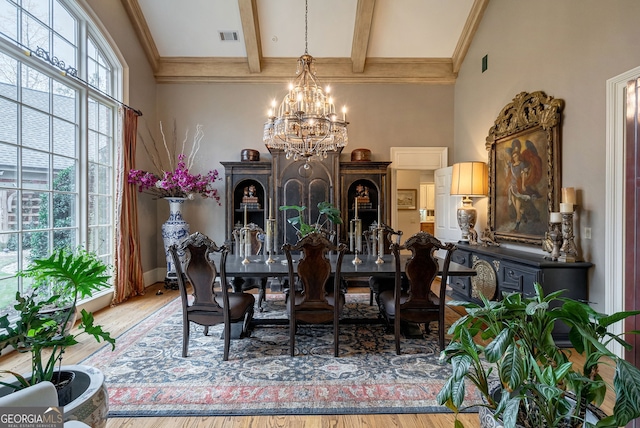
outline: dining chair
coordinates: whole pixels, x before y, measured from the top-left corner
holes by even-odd
[[[266,290],[268,279],[267,277],[233,277],[231,282],[234,292],[239,292],[246,291],[257,288],[259,290],[258,297],[258,307],[259,311],[263,311],[262,304],[266,297]],[[266,235],[263,229],[258,225],[254,223],[249,223],[245,226],[249,229],[249,241],[250,255],[253,256],[263,254],[264,238]],[[233,236],[235,244],[235,249],[236,255],[243,254],[246,249],[239,249],[241,228],[236,228],[233,232]]]
[[[192,234],[179,244],[170,246],[169,250],[174,260],[182,303],[183,321],[183,343],[182,356],[187,357],[191,322],[204,326],[204,334],[208,335],[209,327],[220,324],[224,324],[224,351],[223,360],[228,360],[231,334],[231,324],[240,323],[242,330],[241,336],[247,334],[249,325],[254,311],[255,297],[249,293],[235,292],[231,293],[228,289],[225,270],[228,247],[224,246],[219,247],[204,234],[197,232]],[[212,257],[216,253],[220,254],[219,265],[219,272]],[[192,286],[192,298],[188,295],[187,280]],[[216,279],[218,275],[222,286],[216,287]],[[184,264],[180,263],[180,253],[184,253]]]
[[[295,284],[294,253],[296,258],[298,284],[300,288],[296,287],[291,287],[287,301],[287,311],[289,319],[290,335],[290,355],[294,357],[296,328],[298,324],[327,324],[333,322],[334,344],[334,356],[338,357],[339,347],[339,317],[344,305],[345,297],[340,286],[342,261],[347,247],[343,244],[334,245],[323,233],[313,232],[301,238],[296,244],[285,243],[282,247],[287,259],[289,284]],[[336,252],[336,268],[332,273],[332,266],[327,256],[328,252]],[[326,286],[328,280],[333,275],[333,283],[331,287]]]
[[[393,290],[385,290],[379,294],[379,303],[381,313],[389,325],[393,322],[396,349],[396,353],[400,356],[400,333],[401,321],[419,324],[438,321],[438,335],[440,351],[444,349],[446,287],[451,256],[457,247],[452,243],[444,244],[432,235],[426,232],[420,232],[407,239],[403,246],[393,242],[391,249],[394,256],[396,266],[395,275],[395,286]],[[402,249],[409,250],[411,254],[405,265],[405,272],[408,283],[408,290],[402,290],[402,282],[400,253]],[[444,250],[442,273],[436,295],[432,290],[432,286],[439,272],[438,259],[435,253],[439,250]]]
[[[369,279],[369,285],[370,291],[369,306],[373,305],[374,296],[377,302],[380,292],[387,290],[391,290],[394,288],[395,282],[394,278],[379,276],[371,276]],[[401,230],[395,230],[389,226],[381,222],[381,225],[384,239],[382,245],[389,245],[394,242],[399,245],[403,234]],[[368,243],[370,253],[372,250],[372,243]],[[406,279],[403,275],[403,283],[406,289]],[[377,233],[377,230],[373,229],[370,234]],[[369,239],[373,240],[372,235]]]

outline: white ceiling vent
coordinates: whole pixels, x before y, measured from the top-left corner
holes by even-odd
[[[238,41],[238,32],[236,31],[219,31],[220,39],[222,41]]]

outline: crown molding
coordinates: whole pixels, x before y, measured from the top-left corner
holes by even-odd
[[[166,57],[160,58],[158,69],[155,74],[157,83],[204,82],[237,82],[256,83],[287,82],[295,76],[296,58],[263,58],[260,73],[251,73],[245,58]],[[354,73],[351,60],[347,58],[315,58],[318,76],[322,82],[357,83],[416,83],[455,84],[456,75],[452,70],[452,61],[448,58],[425,59],[409,58],[368,58],[363,73]]]

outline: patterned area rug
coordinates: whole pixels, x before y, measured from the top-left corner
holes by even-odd
[[[220,338],[221,327],[211,328],[209,336],[204,336],[201,327],[192,324],[188,358],[181,357],[182,343],[182,324],[180,300],[176,299],[119,337],[115,352],[104,347],[82,362],[99,368],[105,373],[109,393],[110,417],[151,416],[193,416],[279,414],[351,414],[448,412],[447,408],[437,405],[436,396],[449,373],[449,366],[439,364],[436,333],[425,333],[426,339],[402,339],[402,355],[396,356],[393,336],[377,319],[377,306],[368,306],[368,294],[347,295],[345,318],[371,318],[371,324],[346,324],[340,326],[340,357],[333,358],[332,330],[330,326],[300,326],[296,341],[296,357],[288,356],[289,329],[287,325],[275,326],[261,325],[254,328],[250,337],[231,341],[229,361],[222,361],[223,342]],[[269,295],[262,312],[256,311],[255,318],[285,318],[284,300],[278,295]]]

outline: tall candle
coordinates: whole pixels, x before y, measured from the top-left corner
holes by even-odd
[[[378,205],[378,224],[379,228],[381,224],[381,208],[379,203]]]
[[[550,222],[553,223],[561,223],[562,221],[562,217],[560,212],[551,212],[550,215]]]
[[[357,219],[358,217],[358,197],[356,196],[354,201],[355,209],[355,214],[354,218]]]
[[[247,224],[247,206],[245,203],[244,210],[244,225],[246,228]]]
[[[575,188],[573,187],[568,187],[566,188],[562,188],[562,202],[565,203],[575,205],[576,203],[576,199]]]
[[[272,198],[270,198],[269,201],[269,219],[272,219]]]

